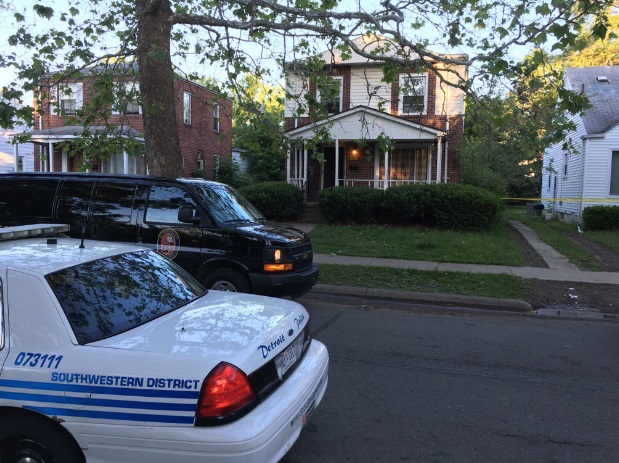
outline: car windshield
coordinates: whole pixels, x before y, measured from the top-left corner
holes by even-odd
[[[105,258],[71,267],[49,274],[46,278],[61,305],[80,345],[96,341],[124,332],[158,317],[188,303],[205,293],[200,284],[176,264],[152,251],[140,251]]]
[[[228,225],[249,222],[255,222],[265,220],[264,216],[246,199],[232,188],[226,185],[220,184],[193,184],[194,189],[208,205],[209,209],[218,225]]]

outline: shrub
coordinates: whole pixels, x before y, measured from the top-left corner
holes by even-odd
[[[239,188],[249,184],[250,180],[248,176],[242,172],[237,162],[231,159],[226,158],[220,159],[218,168],[215,175],[216,181],[227,184],[236,188]]]
[[[619,230],[619,206],[591,206],[585,208],[583,212],[583,223],[586,230]]]
[[[487,228],[495,222],[503,205],[498,197],[486,190],[468,185],[456,184],[432,184],[428,185],[411,185],[392,187],[385,192],[384,220],[390,223],[436,227],[447,229],[480,229]]]
[[[351,223],[362,224],[375,223],[380,216],[380,211],[384,198],[384,192],[378,189],[362,187],[334,187],[320,191],[318,198],[318,206],[321,213],[327,222],[334,223]]]
[[[252,204],[258,208],[267,219],[276,221],[295,220],[300,216],[303,210],[303,193],[299,188],[285,182],[263,182],[239,188],[239,192],[249,200]]]

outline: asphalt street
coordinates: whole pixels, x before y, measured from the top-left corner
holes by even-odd
[[[298,300],[309,310],[314,337],[327,345],[331,357],[329,386],[325,398],[282,463],[404,462],[619,462],[619,387],[619,322],[556,319],[531,315],[437,309],[399,305],[378,300],[366,301],[308,296]]]

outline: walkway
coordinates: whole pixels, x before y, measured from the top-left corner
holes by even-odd
[[[519,222],[510,221],[511,225],[519,231],[529,243],[540,255],[550,268],[505,266],[501,265],[487,265],[448,263],[382,258],[346,256],[319,254],[314,254],[314,262],[321,264],[356,265],[386,267],[432,271],[442,271],[472,273],[507,274],[523,278],[554,281],[613,284],[619,285],[619,273],[613,272],[604,272],[582,271],[569,262],[567,258],[559,253],[555,249],[544,243],[532,229]],[[294,224],[294,226],[307,232],[311,231],[316,225],[312,224]]]

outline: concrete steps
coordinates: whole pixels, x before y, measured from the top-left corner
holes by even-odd
[[[307,203],[303,215],[299,222],[308,223],[324,223],[325,221],[318,208],[317,203]]]

